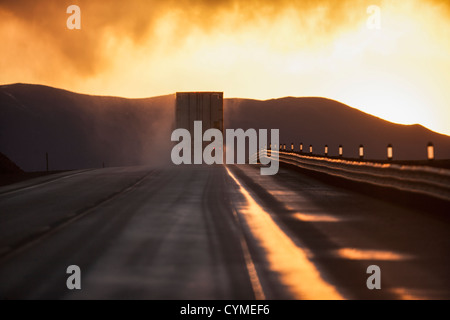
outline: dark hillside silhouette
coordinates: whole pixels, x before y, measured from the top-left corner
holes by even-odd
[[[280,143],[284,143],[290,148],[290,143],[295,143],[295,149],[299,150],[299,143],[302,142],[306,151],[312,144],[314,153],[323,154],[325,145],[329,145],[329,155],[338,155],[338,146],[342,143],[345,157],[357,157],[359,144],[363,144],[365,148],[365,157],[369,159],[386,159],[386,146],[391,143],[394,147],[394,159],[401,160],[426,160],[426,146],[431,141],[435,146],[436,159],[450,159],[450,137],[433,132],[420,125],[401,125],[392,123],[365,113],[333,100],[323,98],[309,97],[299,98],[287,97],[285,98],[268,100],[264,101],[245,99],[227,99],[224,106],[225,114],[225,127],[242,128],[280,128]]]
[[[49,153],[49,170],[61,170],[102,167],[103,163],[108,166],[145,165],[170,163],[170,151],[172,147],[170,135],[174,127],[174,116],[175,94],[143,99],[128,99],[113,97],[84,95],[40,85],[16,84],[0,86],[0,151],[25,171],[46,171],[45,153]],[[329,155],[337,155],[339,143],[344,146],[344,157],[356,157],[359,144],[365,145],[365,158],[386,159],[386,147],[390,142],[394,147],[394,160],[417,160],[426,158],[426,145],[431,141],[435,144],[436,159],[450,159],[450,137],[433,132],[419,125],[408,126],[395,124],[367,114],[333,100],[322,98],[296,98],[288,97],[264,101],[245,99],[224,99],[224,128],[276,128],[280,129],[280,142],[289,145],[294,141],[296,150],[302,141],[305,149],[312,143],[315,153],[321,154],[326,143],[329,147]]]
[[[112,97],[83,95],[49,87],[37,85],[16,84],[0,87],[0,150],[14,161],[26,171],[45,171],[45,153],[48,152],[50,170],[59,170],[100,167],[105,163],[106,166],[116,166],[154,164],[162,161],[161,156],[168,153],[170,137],[173,115],[174,95],[164,96],[145,99],[127,99]]]
[[[7,157],[4,154],[0,153],[0,174],[12,174],[21,173],[24,171],[19,167]]]

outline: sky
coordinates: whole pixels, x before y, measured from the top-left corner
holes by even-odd
[[[133,98],[148,97],[184,91],[224,91],[224,97],[267,99],[289,96],[316,96],[334,99],[371,114],[396,123],[409,124],[419,123],[435,131],[450,135],[450,2],[443,0],[245,0],[158,0],[101,1],[97,0],[52,0],[46,1],[0,0],[0,85],[19,82],[43,84],[82,93],[119,96]],[[72,15],[66,11],[71,4],[80,7],[81,29],[69,29],[66,22]]]

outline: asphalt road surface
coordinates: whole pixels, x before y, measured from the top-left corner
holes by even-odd
[[[276,176],[260,176],[258,167],[246,165],[238,166],[206,166],[110,168],[70,172],[35,179],[0,188],[0,299],[411,299],[450,298],[450,243],[449,239],[450,219],[424,209],[409,208],[345,189],[340,189],[297,172],[282,168]],[[81,268],[81,290],[68,290],[66,268],[75,264]],[[381,289],[368,290],[366,283],[368,277],[367,268],[372,265],[379,265],[381,273]]]

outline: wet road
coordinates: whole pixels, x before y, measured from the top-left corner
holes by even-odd
[[[0,188],[0,299],[28,299],[45,298],[68,299],[363,299],[403,299],[450,298],[450,278],[447,274],[450,261],[449,220],[422,209],[411,209],[331,186],[297,172],[282,168],[277,176],[259,176],[259,168],[250,166],[185,166],[162,168],[133,167],[91,170],[59,174]],[[66,286],[66,267],[77,264],[81,270],[81,290],[69,290]],[[377,264],[381,270],[381,290],[368,290],[366,268]]]

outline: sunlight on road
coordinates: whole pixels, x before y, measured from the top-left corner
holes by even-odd
[[[393,252],[389,251],[373,250],[364,250],[352,248],[343,248],[336,251],[337,255],[343,258],[354,260],[374,260],[395,261],[404,260],[410,258],[409,256],[400,254]]]
[[[419,291],[417,290],[412,290],[404,288],[394,288],[390,290],[392,291],[395,295],[396,294],[401,297],[402,300],[425,300],[427,299],[423,296],[421,296],[415,291]]]
[[[344,299],[334,287],[324,280],[315,266],[307,257],[305,251],[298,247],[280,228],[273,220],[270,215],[260,207],[245,188],[240,183],[227,167],[228,173],[231,177],[239,186],[239,190],[246,199],[246,203],[236,208],[248,226],[252,235],[261,247],[265,250],[270,270],[278,273],[281,282],[289,291],[294,299]]]
[[[333,216],[324,214],[310,214],[296,213],[292,216],[299,220],[309,222],[337,222],[341,220]]]

